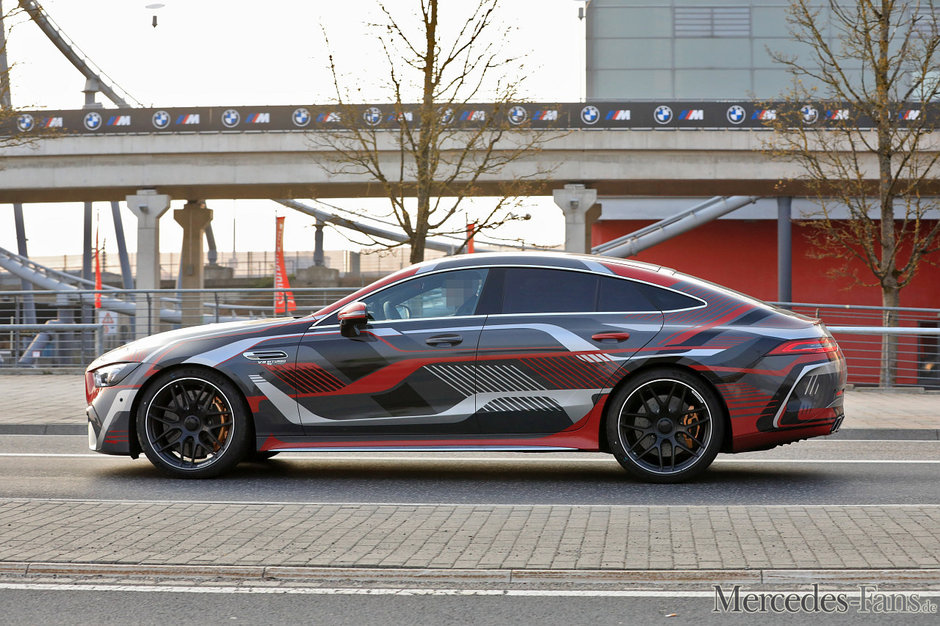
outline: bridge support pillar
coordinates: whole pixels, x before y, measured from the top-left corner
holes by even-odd
[[[596,219],[599,213],[599,208],[595,208],[597,196],[597,190],[587,188],[582,184],[567,184],[563,189],[553,190],[553,199],[563,212],[565,219],[565,252],[590,253],[591,248],[590,237],[590,226]]]
[[[205,202],[190,200],[180,209],[174,211],[174,219],[183,229],[183,235],[179,287],[183,289],[204,289],[204,237],[212,219],[213,211],[205,206]],[[181,320],[183,327],[203,324],[203,296],[199,293],[181,293]]]
[[[170,196],[162,194],[157,194],[155,190],[139,190],[136,194],[126,196],[126,202],[128,207],[137,218],[136,290],[156,290],[160,288],[159,243],[159,219],[170,207]],[[159,319],[160,302],[157,294],[147,293],[137,295],[135,322],[135,335],[139,338],[159,331]]]

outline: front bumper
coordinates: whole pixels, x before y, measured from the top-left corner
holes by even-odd
[[[86,416],[88,420],[88,443],[91,450],[107,454],[136,456],[136,447],[132,445],[131,436],[134,431],[132,427],[132,405],[138,389],[125,387],[116,387],[112,388],[102,388],[86,409]]]

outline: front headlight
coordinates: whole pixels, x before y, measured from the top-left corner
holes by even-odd
[[[140,363],[117,363],[104,366],[93,371],[92,373],[94,387],[98,388],[114,386],[119,383],[137,367]]]

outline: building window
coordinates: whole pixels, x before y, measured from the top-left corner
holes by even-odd
[[[749,37],[751,33],[751,12],[750,7],[675,7],[673,16],[674,36],[678,38],[708,38],[731,37]]]

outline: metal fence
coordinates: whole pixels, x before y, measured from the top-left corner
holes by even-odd
[[[348,288],[292,288],[288,291],[268,288],[241,289],[165,290],[129,290],[107,289],[100,292],[100,308],[96,308],[96,292],[91,290],[33,291],[0,291],[0,368],[82,369],[103,351],[118,347],[138,337],[187,326],[218,322],[308,315],[353,292]]]
[[[82,369],[101,352],[120,346],[140,336],[195,324],[284,316],[289,301],[285,290],[257,289],[161,290],[153,291],[107,289],[101,292],[101,308],[95,309],[95,291],[0,291],[0,368]],[[881,329],[885,308],[872,306],[801,303],[776,303],[799,313],[822,320],[833,332],[848,359],[850,383],[862,386],[878,386],[883,337],[890,333],[898,336],[895,385],[940,389],[940,309],[896,308],[898,329]],[[291,288],[295,308],[288,314],[300,316],[311,313],[351,293],[349,288]],[[30,318],[30,299],[35,307],[35,319]]]

